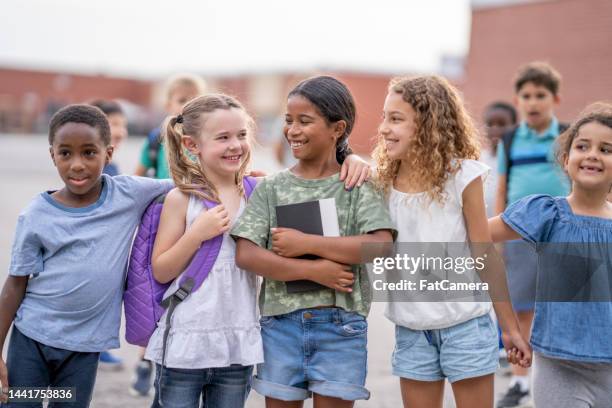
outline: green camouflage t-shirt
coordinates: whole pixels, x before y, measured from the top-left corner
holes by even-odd
[[[383,229],[395,230],[382,196],[370,183],[366,183],[360,188],[355,188],[351,191],[346,191],[337,174],[323,179],[302,179],[285,170],[262,180],[255,189],[246,208],[231,232],[232,236],[248,239],[263,248],[271,249],[272,245],[270,229],[277,226],[275,206],[305,202],[329,198],[335,199],[341,236],[359,235]],[[265,316],[284,314],[300,309],[319,306],[332,305],[367,316],[371,302],[370,286],[366,270],[362,265],[354,265],[355,281],[352,293],[342,293],[327,289],[308,292],[287,294],[286,282],[264,279],[259,299],[261,313]]]

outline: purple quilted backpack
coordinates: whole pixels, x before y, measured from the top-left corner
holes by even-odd
[[[126,287],[124,294],[124,306],[126,322],[126,339],[128,343],[146,347],[148,342],[165,310],[168,309],[167,322],[167,332],[170,326],[170,318],[176,306],[193,292],[199,288],[208,275],[214,264],[222,244],[223,236],[219,235],[203,243],[181,277],[177,291],[162,302],[163,295],[172,282],[161,284],[154,279],[151,264],[152,251],[156,236],[165,195],[156,198],[147,208],[144,213],[132,246],[128,269]],[[251,177],[244,177],[243,182],[246,197],[250,196],[256,184],[256,180]],[[212,208],[218,204],[205,200],[204,204],[207,209]]]

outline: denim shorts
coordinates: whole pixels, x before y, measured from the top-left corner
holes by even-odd
[[[257,374],[252,383],[254,389],[262,395],[283,401],[300,401],[311,397],[312,393],[351,401],[369,398],[370,392],[364,387],[367,373],[367,323],[365,317],[353,312],[347,312],[339,308],[321,308],[319,309],[304,309],[282,315],[262,317],[261,322],[261,331],[264,349],[264,363],[257,366]]]
[[[498,366],[498,336],[497,329],[488,313],[448,328],[432,330],[413,330],[400,326],[396,326],[396,344],[392,359],[393,374],[404,378],[421,381],[436,381],[447,378],[451,383],[465,379],[472,378],[494,373]]]
[[[152,408],[164,407],[169,408],[191,408],[195,407],[210,408],[218,407],[229,408],[243,408],[250,390],[250,381],[252,374],[253,366],[232,365],[227,367],[200,369],[178,369],[165,367],[161,371],[161,366],[156,363],[155,396]]]

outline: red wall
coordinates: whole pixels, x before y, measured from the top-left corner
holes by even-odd
[[[510,102],[514,94],[513,80],[518,67],[525,63],[536,60],[548,61],[562,74],[560,93],[562,100],[558,110],[559,119],[570,121],[589,103],[600,100],[612,100],[612,0],[552,0],[489,8],[475,9],[472,14],[472,25],[469,54],[467,59],[466,76],[463,88],[466,99],[474,116],[480,118],[486,105],[492,101],[502,99]]]

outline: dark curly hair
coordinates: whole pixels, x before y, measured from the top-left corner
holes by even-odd
[[[98,129],[101,139],[106,147],[111,144],[110,126],[105,113],[97,107],[85,104],[73,104],[65,107],[56,112],[51,119],[50,123],[48,139],[51,146],[54,140],[55,135],[59,128],[68,123],[82,123]]]

